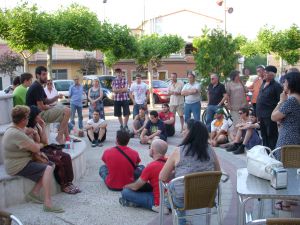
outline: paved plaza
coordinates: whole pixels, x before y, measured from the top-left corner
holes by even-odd
[[[100,160],[104,150],[108,147],[115,146],[115,133],[119,126],[117,119],[112,116],[112,107],[106,107],[106,119],[108,122],[108,128],[107,139],[102,147],[91,148],[87,138],[83,138],[87,143],[86,155],[87,163],[87,169],[84,176],[76,184],[82,189],[82,193],[75,195],[69,195],[61,192],[53,197],[53,201],[65,209],[65,213],[61,214],[44,213],[41,205],[29,203],[18,205],[7,209],[21,219],[25,224],[32,225],[84,225],[88,224],[95,225],[109,225],[113,224],[136,225],[153,225],[158,224],[158,213],[143,209],[124,207],[119,204],[118,200],[120,196],[120,192],[113,192],[108,190],[98,174],[98,169],[104,163]],[[222,198],[223,224],[228,225],[232,225],[236,224],[237,218],[236,172],[237,168],[246,167],[246,155],[234,155],[220,148],[216,148],[215,150],[220,160],[222,170],[230,175],[230,180],[222,185]],[[140,145],[138,138],[130,139],[129,147],[138,151],[144,165],[150,162],[151,158],[148,155],[148,145]],[[168,151],[169,155],[181,141],[181,136],[179,132],[176,132],[175,136],[168,139],[169,146]],[[271,205],[270,201],[266,201],[264,211],[264,217],[274,217],[271,214]],[[170,215],[165,216],[164,224],[171,225],[173,220]],[[257,214],[257,201],[249,205]],[[291,217],[291,212],[280,212],[280,216]],[[205,218],[197,218],[198,222],[194,224],[204,224]],[[300,209],[299,208],[292,213],[293,216],[299,216]],[[216,216],[212,216],[211,224],[217,224]],[[179,118],[176,118],[176,130],[179,130]],[[85,108],[84,113],[85,122],[87,117],[87,112]]]

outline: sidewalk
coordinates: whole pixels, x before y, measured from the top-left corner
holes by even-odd
[[[87,169],[84,177],[76,184],[80,187],[83,192],[76,195],[69,195],[62,193],[53,196],[54,203],[58,204],[64,208],[66,212],[61,214],[44,213],[41,205],[29,203],[12,207],[7,210],[19,217],[24,224],[37,225],[84,225],[88,224],[95,225],[109,225],[113,224],[136,225],[154,225],[158,224],[158,213],[143,209],[123,207],[119,204],[118,200],[120,196],[120,192],[113,192],[108,190],[98,175],[98,169],[104,163],[100,160],[104,150],[108,147],[115,146],[115,133],[119,126],[118,122],[108,111],[106,118],[108,122],[108,128],[107,139],[104,143],[104,147],[91,148],[88,139],[84,138],[87,144],[86,154],[87,162]],[[226,183],[222,185],[222,193],[223,224],[228,225],[232,225],[236,224],[237,201],[236,190],[236,168],[246,167],[246,159],[245,155],[235,155],[228,153],[223,149],[217,148],[216,152],[220,160],[222,169],[230,175],[230,180]],[[138,139],[131,139],[128,146],[138,151],[142,160],[142,164],[146,164],[152,161],[148,154],[148,146],[140,144]],[[168,151],[169,155],[181,141],[180,133],[176,132],[175,136],[168,139],[169,146]],[[269,202],[265,203],[265,213],[269,216],[271,211]],[[172,225],[172,220],[171,216],[165,216],[165,224]],[[210,224],[218,224],[214,215]],[[176,130],[180,130],[179,125],[179,117],[176,121]],[[112,110],[108,108],[106,111]]]

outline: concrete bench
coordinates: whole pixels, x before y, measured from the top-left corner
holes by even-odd
[[[6,173],[3,165],[0,164],[0,209],[5,208],[25,202],[25,195],[34,187],[34,182],[19,176],[11,176]],[[74,174],[74,181],[75,181],[82,177],[86,170],[86,159],[85,154],[86,144],[83,139],[82,142],[74,143],[74,149],[65,149],[63,150],[71,155]],[[55,181],[53,176],[52,189],[52,194],[56,194],[56,193],[60,192],[60,187]],[[50,134],[50,140],[54,140],[54,134]]]

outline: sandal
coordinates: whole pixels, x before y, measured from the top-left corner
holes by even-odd
[[[44,211],[46,212],[61,213],[65,212],[62,208],[55,206],[47,207],[49,206],[44,205],[43,208]]]
[[[287,205],[285,201],[280,201],[276,203],[275,204],[275,209],[285,211],[291,211],[291,205]]]
[[[82,140],[76,138],[72,138],[73,142],[81,142]]]
[[[67,187],[66,185],[63,189],[62,187],[62,191],[68,194],[74,194],[78,193],[74,187],[75,186],[69,185]]]
[[[73,183],[69,183],[68,186],[69,186],[76,190],[76,193],[81,193],[82,191],[78,188],[80,187],[75,186]]]

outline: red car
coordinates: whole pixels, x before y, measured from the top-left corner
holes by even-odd
[[[155,104],[162,103],[169,103],[170,97],[168,94],[168,84],[166,82],[159,80],[153,80],[152,85],[153,83],[153,96]],[[148,85],[149,85],[149,81],[147,80],[142,80]]]

